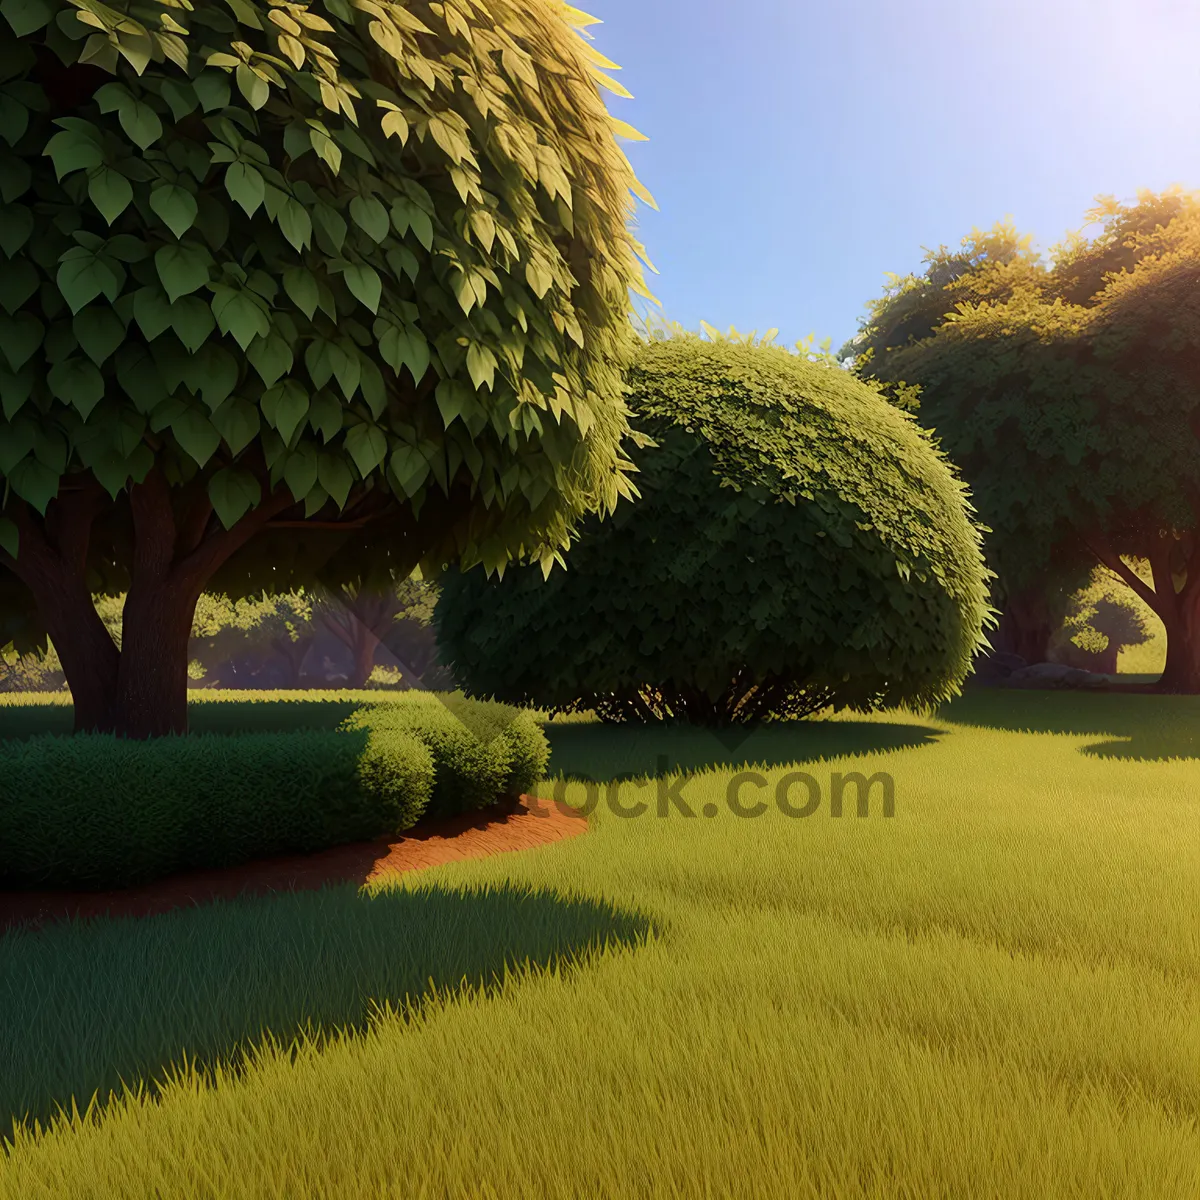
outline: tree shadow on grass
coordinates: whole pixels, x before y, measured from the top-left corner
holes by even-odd
[[[647,917],[603,903],[507,885],[459,890],[436,886],[361,891],[353,886],[219,903],[138,920],[102,920],[63,923],[38,931],[18,929],[0,937],[0,1063],[0,1137],[11,1137],[13,1122],[45,1121],[74,1099],[82,1112],[94,1094],[101,1104],[125,1085],[155,1088],[185,1056],[203,1072],[223,1063],[237,1067],[270,1036],[286,1045],[301,1033],[318,1038],[365,1029],[377,1005],[403,1009],[437,992],[462,988],[493,992],[513,969],[578,965],[606,946],[641,946],[654,931]]]
[[[1017,732],[1042,732],[1081,736],[1104,735],[1104,739],[1081,747],[1080,753],[1094,757],[1146,761],[1200,758],[1200,696],[1139,693],[1126,694],[996,689],[965,694],[939,710],[938,717],[954,723]]]
[[[545,730],[551,749],[550,768],[555,774],[602,783],[716,769],[765,768],[851,756],[862,756],[931,745],[942,735],[942,730],[915,724],[830,719],[788,722],[731,730],[709,730],[693,726],[580,723],[547,724]]]

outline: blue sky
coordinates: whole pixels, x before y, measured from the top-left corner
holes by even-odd
[[[1132,199],[1139,186],[1159,190],[1175,182],[1200,189],[1200,5],[1190,0],[674,0],[574,0],[604,23],[590,27],[596,49],[623,67],[616,76],[636,98],[611,100],[611,110],[651,138],[624,146],[661,212],[639,206],[639,233],[661,274],[648,280],[667,316],[695,329],[700,321],[747,330],[778,326],[785,345],[811,332],[832,337],[835,349],[854,332],[865,302],[882,289],[884,272],[916,269],[923,245],[956,244],[975,224],[983,228],[1009,215],[1044,248],[1078,226],[1097,193]]]

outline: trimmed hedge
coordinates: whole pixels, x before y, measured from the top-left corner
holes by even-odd
[[[0,884],[11,887],[126,887],[186,869],[220,867],[282,853],[309,852],[410,828],[425,810],[433,789],[433,757],[419,738],[405,731],[361,731],[231,735],[199,735],[135,742],[104,735],[44,736],[0,745]]]
[[[445,817],[485,807],[501,796],[513,797],[528,792],[545,775],[549,754],[548,741],[533,714],[498,703],[470,700],[460,696],[420,696],[403,703],[368,707],[347,721],[346,728],[373,728],[407,732],[419,737],[432,753],[434,764],[434,788],[427,812],[430,816]]]

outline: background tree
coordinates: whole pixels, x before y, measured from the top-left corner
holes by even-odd
[[[980,643],[987,605],[980,541],[959,480],[917,425],[846,371],[776,347],[676,336],[643,345],[629,375],[630,401],[641,437],[637,459],[640,500],[620,506],[613,518],[587,521],[562,570],[511,569],[494,579],[478,569],[445,578],[435,617],[442,649],[459,681],[478,694],[567,711],[594,709],[603,719],[677,719],[719,725],[811,713],[831,705],[866,709],[907,702],[934,703],[954,693]]]
[[[1200,511],[1200,226],[1200,205],[1178,193],[1164,209],[1163,198],[1144,195],[1134,207],[1105,202],[1094,214],[1103,226],[1094,244],[1070,246],[1038,286],[1021,287],[1006,299],[964,305],[924,340],[893,352],[890,366],[898,378],[921,381],[920,415],[967,477],[1002,564],[1007,547],[1019,547],[1026,560],[1106,565],[1161,618],[1168,637],[1163,688],[1191,691],[1200,689],[1200,552],[1196,535]],[[1151,582],[1139,577],[1129,558],[1148,560]],[[1081,302],[1082,291],[1099,281],[1099,290]],[[1100,269],[1109,259],[1119,265],[1107,274]]]
[[[1084,220],[1100,229],[1091,239],[1076,231],[1051,250],[1049,261],[1034,251],[1029,236],[1019,234],[1008,220],[984,234],[974,229],[957,252],[943,247],[927,253],[924,274],[892,278],[883,297],[871,303],[861,330],[839,353],[862,377],[874,380],[893,401],[916,411],[923,424],[934,430],[971,485],[982,516],[992,530],[985,542],[989,563],[997,574],[995,596],[1002,613],[992,644],[1034,662],[1045,659],[1069,609],[1073,593],[1086,584],[1097,557],[1075,538],[1064,538],[1062,529],[1033,506],[1015,510],[1003,485],[993,489],[966,459],[987,453],[980,440],[992,432],[975,428],[977,413],[973,397],[963,396],[951,416],[943,406],[940,425],[921,402],[930,381],[922,374],[929,360],[914,349],[929,343],[940,328],[970,312],[987,309],[1013,316],[1061,301],[1075,312],[1099,303],[1110,276],[1132,268],[1147,253],[1155,232],[1188,210],[1191,199],[1178,188],[1162,194],[1140,193],[1137,204],[1126,206],[1104,197]],[[1009,484],[1035,492],[1041,485],[1040,474],[1022,481],[1013,469]],[[1002,350],[1001,372],[1015,355],[1015,341]],[[1039,473],[1047,467],[1040,461],[1033,466]]]
[[[1072,596],[1065,621],[1052,647],[1053,658],[1068,665],[1110,675],[1117,674],[1120,653],[1124,649],[1143,645],[1152,640],[1152,614],[1124,583],[1105,568],[1096,568],[1087,586]]]
[[[403,578],[419,560],[500,563],[517,554],[549,562],[581,514],[610,509],[628,488],[621,372],[632,338],[627,317],[629,288],[645,291],[628,222],[638,185],[613,135],[640,136],[608,115],[596,84],[624,93],[598,69],[608,64],[572,29],[588,19],[554,0],[312,0],[312,4],[201,1],[160,11],[90,0],[5,0],[0,28],[0,247],[7,259],[0,271],[0,587],[8,635],[27,645],[48,633],[59,652],[76,704],[76,727],[142,737],[186,728],[187,644],[197,599],[206,589],[237,596],[385,570]],[[127,593],[119,648],[97,615],[92,595]]]

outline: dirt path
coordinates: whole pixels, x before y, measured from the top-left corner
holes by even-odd
[[[522,797],[518,801],[418,827],[394,841],[386,839],[337,847],[315,854],[272,858],[229,868],[187,872],[135,888],[104,892],[0,892],[0,930],[26,922],[37,925],[70,917],[113,916],[145,916],[241,895],[316,889],[326,885],[353,881],[360,884],[393,873],[417,870],[453,861],[533,847],[582,834],[587,828],[587,819],[574,810],[547,799],[538,800]]]

